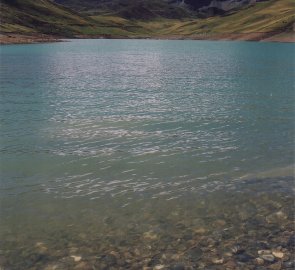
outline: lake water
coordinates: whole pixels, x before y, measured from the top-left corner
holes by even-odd
[[[1,133],[1,174],[0,269],[144,269],[242,269],[263,269],[280,264],[282,270],[294,267],[293,247],[294,231],[293,215],[294,175],[294,45],[278,43],[186,41],[118,40],[76,40],[63,43],[1,46],[1,105],[0,109]],[[256,259],[261,249],[270,251],[277,248],[285,257],[264,258],[261,267]]]

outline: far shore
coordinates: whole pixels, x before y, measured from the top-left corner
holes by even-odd
[[[210,34],[206,33],[187,36],[169,35],[171,36],[123,36],[101,35],[78,35],[73,37],[51,36],[52,35],[39,34],[33,33],[35,34],[1,33],[0,36],[0,45],[23,44],[48,43],[55,42],[62,42],[65,38],[78,39],[144,39],[167,40],[212,40],[247,41],[275,42],[286,42],[291,43],[295,42],[295,36],[294,32],[284,32],[280,33],[276,32],[262,32],[258,33],[257,32],[253,33],[222,33]]]
[[[10,33],[12,34],[1,33],[0,36],[0,45],[4,45],[23,44],[28,44],[43,43],[60,42],[62,38],[61,37],[53,36],[42,34],[24,34]]]

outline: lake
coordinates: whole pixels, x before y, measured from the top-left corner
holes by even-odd
[[[294,225],[293,221],[294,187],[294,44],[211,41],[121,40],[69,40],[61,43],[1,46],[1,105],[0,109],[1,133],[1,174],[0,269],[146,269],[265,269],[279,265],[283,269],[294,269]]]

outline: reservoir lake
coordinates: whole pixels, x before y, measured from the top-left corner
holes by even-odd
[[[237,42],[220,41],[102,40],[68,40],[59,43],[0,46],[1,71],[0,88],[0,269],[22,270],[103,269],[185,270],[194,269],[294,269],[294,82],[294,45],[285,43]]]

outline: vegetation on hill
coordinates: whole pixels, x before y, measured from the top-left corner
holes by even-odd
[[[55,2],[66,6],[70,8],[79,12],[90,15],[97,14],[108,14],[117,15],[129,19],[152,19],[158,17],[169,18],[173,18],[177,19],[191,16],[193,12],[184,6],[177,4],[179,0],[113,0],[87,0],[83,1],[79,0],[54,0]]]
[[[233,10],[222,15],[205,18],[200,18],[180,7],[173,7],[166,2],[155,0],[150,0],[150,4],[139,5],[134,3],[131,8],[129,1],[127,7],[113,8],[114,10],[102,9],[98,12],[87,9],[86,13],[77,12],[48,0],[1,0],[1,34],[48,34],[66,37],[92,37],[133,38],[200,38],[209,39],[216,37],[226,38],[228,34],[234,39],[240,35],[256,34],[252,37],[247,39],[257,39],[266,38],[273,35],[293,35],[293,24],[295,20],[294,5],[294,0],[273,0],[260,2],[237,10]]]
[[[65,7],[56,4],[48,0],[1,0],[1,24],[0,29],[1,33],[19,33],[23,34],[38,33],[65,36],[73,36],[77,34],[100,34],[99,29],[97,29],[97,22],[86,16],[77,13]]]

